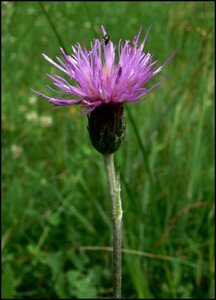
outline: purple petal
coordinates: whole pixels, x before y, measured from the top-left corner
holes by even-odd
[[[159,67],[159,68],[155,70],[153,74],[155,75],[161,71],[172,59],[175,55],[177,53],[178,49],[176,49],[168,58],[163,65]]]
[[[79,99],[72,99],[56,98],[47,96],[35,90],[31,89],[33,92],[47,99],[48,101],[57,106],[67,106],[76,104],[80,104],[81,100]]]
[[[138,33],[134,38],[133,42],[136,46],[139,40],[140,35],[142,31],[142,25]]]

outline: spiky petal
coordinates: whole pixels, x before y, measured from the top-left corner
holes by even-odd
[[[133,42],[127,41],[124,42],[120,41],[118,48],[118,61],[117,63],[116,52],[113,42],[108,39],[102,41],[95,39],[91,47],[90,51],[84,49],[78,44],[72,47],[72,55],[67,55],[61,47],[60,49],[63,57],[63,61],[57,57],[55,62],[45,54],[42,56],[50,63],[68,76],[68,80],[56,75],[54,76],[48,75],[54,86],[58,88],[60,93],[64,92],[64,97],[52,97],[33,90],[34,92],[43,97],[56,106],[80,105],[88,113],[94,110],[95,108],[105,104],[121,104],[125,102],[138,102],[160,83],[160,81],[151,87],[146,89],[146,84],[165,67],[175,54],[176,51],[169,57],[163,65],[156,67],[156,63],[151,54],[143,51],[149,31],[149,29],[140,46],[138,44],[141,34],[141,28],[139,32],[134,38]],[[108,36],[104,26],[101,27],[103,37]]]

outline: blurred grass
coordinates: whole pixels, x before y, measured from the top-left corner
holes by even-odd
[[[213,203],[214,191],[213,126],[214,70],[214,4],[210,2],[120,2],[44,2],[45,9],[54,23],[67,50],[76,42],[88,46],[97,33],[100,37],[99,25],[105,25],[115,44],[120,39],[132,39],[142,24],[145,31],[152,23],[152,27],[146,47],[161,64],[178,46],[179,52],[163,73],[168,78],[160,87],[146,97],[146,101],[136,105],[127,105],[126,115],[127,123],[127,136],[116,156],[116,164],[121,173],[124,216],[124,248],[175,258],[171,261],[123,253],[123,297],[128,298],[214,298],[214,212]],[[59,42],[37,2],[2,2],[3,25],[2,74],[3,83],[2,102],[2,161],[3,165],[2,176],[2,227],[3,299],[70,298],[110,298],[112,282],[110,251],[90,251],[79,249],[83,246],[111,246],[111,217],[102,157],[91,147],[86,127],[87,121],[77,107],[54,109],[40,99],[36,101],[29,89],[33,88],[43,91],[48,81],[44,74],[57,71],[40,57],[43,52],[52,57],[59,56]],[[147,174],[145,159],[147,159],[154,183]],[[43,122],[43,116],[52,118],[53,123]],[[136,133],[130,115],[135,121]]]

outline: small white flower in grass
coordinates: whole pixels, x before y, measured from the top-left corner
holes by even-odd
[[[10,36],[9,39],[9,40],[11,43],[15,43],[16,39],[14,36]]]
[[[91,27],[91,23],[88,21],[87,20],[84,24],[85,28],[89,29]]]
[[[18,109],[19,109],[20,112],[25,112],[27,109],[25,105],[20,105]]]
[[[47,184],[47,179],[43,177],[42,177],[40,181],[40,183],[42,186],[46,186]]]
[[[30,7],[27,11],[28,14],[31,15],[35,15],[36,11],[35,8]]]
[[[33,112],[28,112],[30,113],[26,114],[26,116],[25,116],[27,121],[33,122],[38,120],[38,115],[35,111],[31,111]]]
[[[13,156],[15,159],[19,158],[23,151],[23,148],[20,146],[16,144],[12,144],[14,145],[11,145],[11,151],[13,155]]]
[[[137,23],[137,19],[133,17],[133,18],[130,19],[130,23],[132,24],[136,24]]]
[[[28,103],[31,105],[34,105],[37,101],[37,100],[36,96],[32,96],[28,99]]]
[[[53,123],[53,119],[52,117],[48,115],[45,115],[40,117],[40,122],[42,127],[48,127],[52,125]]]

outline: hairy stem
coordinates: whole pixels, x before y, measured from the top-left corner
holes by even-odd
[[[115,175],[114,158],[114,153],[105,155],[104,156],[106,169],[109,187],[109,191],[110,195],[112,210],[113,232],[113,299],[121,299],[121,291],[122,269],[122,230],[122,212],[120,192],[120,183],[119,178]]]

